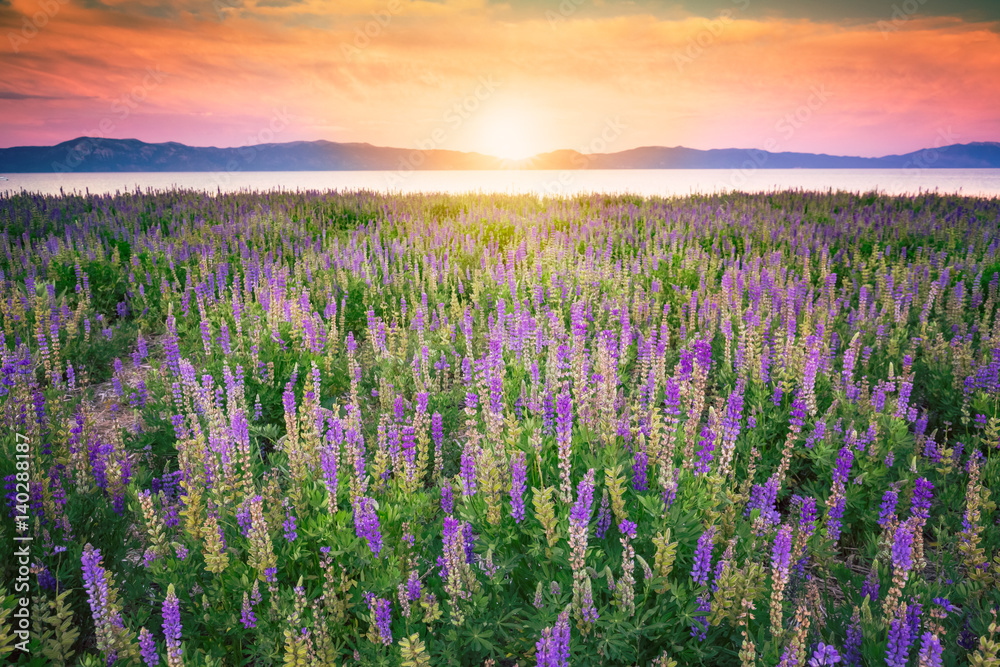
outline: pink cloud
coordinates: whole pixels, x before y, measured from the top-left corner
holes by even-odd
[[[889,33],[874,25],[851,26],[800,20],[717,20],[639,15],[568,19],[552,23],[542,11],[534,14],[487,7],[479,0],[445,3],[359,2],[335,6],[314,0],[274,8],[221,0],[222,15],[203,2],[169,3],[169,16],[155,0],[121,0],[109,10],[86,9],[74,3],[63,4],[33,36],[0,53],[5,76],[0,98],[0,145],[51,144],[86,133],[203,145],[242,145],[260,136],[278,113],[290,119],[273,141],[324,139],[411,147],[432,137],[443,149],[478,150],[498,109],[516,109],[529,118],[537,151],[587,147],[612,118],[626,127],[608,151],[644,145],[685,145],[700,148],[777,144],[777,149],[869,155],[903,152],[934,144],[944,132],[962,142],[1000,138],[1000,35],[995,24],[969,24],[956,19],[910,19]],[[35,4],[19,0],[10,8],[0,7],[0,34],[18,34]],[[485,77],[497,85],[486,97],[475,97]]]

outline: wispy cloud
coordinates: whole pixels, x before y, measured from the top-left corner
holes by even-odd
[[[504,88],[484,104],[523,110],[541,151],[581,145],[610,117],[621,117],[630,129],[615,149],[642,145],[757,146],[775,133],[776,117],[799,104],[814,85],[837,92],[788,143],[786,149],[869,155],[915,150],[941,126],[955,126],[966,141],[1000,139],[1000,35],[994,21],[918,13],[907,17],[887,39],[876,15],[840,20],[736,11],[720,33],[705,26],[711,19],[678,4],[589,2],[555,24],[545,14],[560,2],[488,3],[483,0],[194,0],[89,0],[89,6],[68,2],[19,53],[0,50],[8,96],[0,95],[5,122],[0,130],[0,145],[52,143],[81,134],[152,65],[171,73],[154,98],[137,109],[122,132],[147,140],[177,140],[192,144],[240,145],[278,110],[287,108],[290,121],[280,140],[322,139],[411,147],[432,132],[453,100],[463,95],[482,75],[502,78]],[[449,134],[443,148],[481,151],[492,113],[483,113],[481,122],[468,122]],[[17,30],[34,5],[30,0],[14,0],[13,8],[0,11],[0,36]],[[692,66],[677,68],[675,55],[711,35]]]

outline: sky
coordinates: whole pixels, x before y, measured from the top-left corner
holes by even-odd
[[[652,145],[700,148],[760,148],[876,157],[955,143],[1000,140],[1000,3],[995,0],[711,0],[704,2],[652,0],[159,0],[0,0],[0,146],[51,145],[83,135],[205,146],[234,146],[312,140],[473,151],[513,158],[560,149],[601,153]]]

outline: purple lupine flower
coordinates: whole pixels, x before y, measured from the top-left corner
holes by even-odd
[[[436,451],[439,451],[442,446],[444,437],[443,430],[443,416],[438,412],[434,412],[431,419],[432,437],[435,443]]]
[[[715,435],[708,425],[705,425],[701,432],[701,437],[697,454],[698,458],[694,467],[696,474],[708,474],[711,470],[711,463],[713,459],[713,452],[715,448]]]
[[[558,442],[569,442],[571,439],[571,435],[573,423],[573,406],[571,394],[565,388],[558,396],[556,403],[556,411],[555,415],[556,427],[556,434]]]
[[[179,601],[175,593],[174,584],[169,584],[165,599],[162,604],[162,615],[163,621],[162,626],[166,640],[167,654],[168,665],[180,665],[182,652],[181,641],[182,628],[180,618]]]
[[[731,455],[741,428],[740,424],[744,403],[744,395],[745,387],[744,382],[740,379],[728,397],[722,423],[723,436],[722,440],[723,460],[727,460]]]
[[[751,490],[751,495],[745,511],[748,516],[755,509],[759,510],[762,519],[772,525],[776,525],[781,521],[781,516],[775,509],[780,482],[776,472],[762,485],[754,484]]]
[[[526,473],[527,469],[526,454],[522,451],[518,451],[511,458],[511,467],[512,483],[510,492],[511,514],[516,523],[520,523],[525,517],[525,510],[524,495],[526,488]]]
[[[886,663],[888,667],[906,667],[913,638],[911,634],[909,624],[904,620],[897,619],[892,620],[888,634],[888,643],[886,651]]]
[[[868,597],[873,603],[878,601],[880,590],[880,582],[877,570],[873,566],[863,583],[861,593],[862,597]]]
[[[808,496],[804,496],[795,495],[792,499],[792,504],[799,509],[799,520],[798,525],[801,532],[807,537],[811,536],[815,531],[818,512],[815,498]]]
[[[252,522],[251,511],[251,507],[255,504],[262,502],[262,498],[259,494],[244,500],[236,511],[236,518],[241,534],[245,537],[249,537]]]
[[[107,571],[103,568],[100,550],[87,543],[81,558],[83,580],[95,625],[98,631],[99,647],[101,644],[100,639],[105,636],[109,627],[122,627],[122,620],[119,612],[110,605],[109,600],[111,593],[109,589],[109,580]],[[111,653],[109,657],[115,657]]]
[[[919,654],[919,665],[922,667],[942,667],[943,663],[943,648],[937,635],[930,632],[925,632],[922,636],[921,646]]]
[[[898,500],[898,493],[894,490],[890,489],[883,494],[878,521],[878,525],[884,527],[895,519],[895,513]]]
[[[933,490],[934,486],[930,481],[922,477],[916,480],[911,502],[911,510],[912,516],[925,520],[929,519],[929,512],[933,495]]]
[[[284,536],[288,542],[294,542],[297,538],[297,517],[292,513],[291,508],[286,506],[286,518],[283,524]]]
[[[920,623],[923,609],[923,605],[915,600],[911,599],[911,603],[907,606],[906,621],[909,624],[910,636],[915,639],[919,634]]]
[[[252,607],[248,594],[244,591],[241,612],[241,622],[245,629],[249,630],[250,629],[256,628],[257,619]]]
[[[579,482],[577,490],[577,498],[571,510],[570,517],[570,522],[579,526],[586,526],[589,522],[592,511],[594,484],[594,470],[590,469],[583,479]]]
[[[863,632],[860,623],[860,617],[856,610],[847,629],[845,642],[843,652],[843,659],[846,664],[855,667],[859,666],[861,662],[861,648],[863,641]]]
[[[913,535],[912,528],[907,521],[899,525],[895,532],[891,552],[891,557],[894,568],[900,571],[908,571],[913,567],[912,554]]]
[[[632,539],[636,538],[637,530],[637,524],[627,519],[621,522],[618,527],[620,533]]]
[[[634,462],[632,467],[633,473],[633,478],[632,485],[634,490],[639,492],[648,490],[648,455],[643,450],[636,450],[634,457]]]
[[[783,573],[787,572],[790,565],[790,560],[792,544],[792,533],[791,526],[786,525],[779,529],[775,536],[772,551],[771,564],[774,569]]]
[[[961,611],[960,609],[952,604],[948,598],[939,597],[935,597],[931,600],[934,604],[940,606],[945,614],[952,613],[957,613]]]
[[[698,606],[697,610],[698,614],[693,619],[690,634],[699,641],[704,641],[707,637],[707,630],[709,625],[707,613],[711,611],[711,596],[707,593],[703,593],[697,597]]]
[[[794,433],[798,433],[804,424],[804,419],[806,415],[807,405],[800,393],[796,392],[792,403],[789,420],[790,428]],[[776,385],[775,392],[777,397],[780,386]],[[780,401],[780,397],[775,402],[776,405]]]
[[[139,634],[139,640],[140,654],[144,664],[148,667],[157,667],[160,662],[155,640],[147,628],[141,627]]]
[[[570,626],[568,613],[564,611],[558,617],[554,627],[544,629],[541,637],[536,644],[536,661],[537,667],[569,667]]]
[[[694,360],[707,374],[711,366],[711,353],[712,355],[711,341],[699,338],[693,344]]]
[[[672,475],[664,485],[662,496],[662,501],[668,510],[676,499],[677,492],[679,488],[679,482],[681,470],[680,468],[675,468]]]
[[[383,645],[388,646],[392,644],[391,623],[391,602],[387,599],[371,596],[369,600],[369,609],[372,616],[372,620],[378,632],[379,640]]]
[[[375,500],[360,495],[355,501],[354,518],[356,533],[357,537],[366,540],[371,551],[376,557],[380,554],[382,547],[382,539],[379,520],[375,508]]]
[[[702,586],[707,585],[708,581],[708,576],[711,570],[712,555],[712,551],[716,528],[715,526],[711,526],[699,537],[694,557],[694,563],[691,575],[695,583]]]
[[[808,664],[809,667],[822,667],[835,665],[841,661],[841,657],[837,651],[833,646],[822,643],[819,643]]]
[[[844,447],[839,451],[833,475],[833,481],[837,483],[838,479],[841,483],[846,484],[854,458],[854,452],[848,447]]]
[[[327,490],[330,503],[329,511],[333,514],[336,510],[336,501],[338,485],[338,474],[337,453],[332,447],[328,446],[321,451],[320,458],[320,462],[323,475],[323,480]]]
[[[441,489],[441,505],[442,511],[449,515],[453,513],[454,509],[453,491],[451,485],[446,483]]]
[[[460,474],[462,482],[462,489],[463,497],[472,497],[476,492],[476,472],[475,457],[467,445],[466,450],[461,454]]]
[[[599,509],[596,530],[596,535],[598,539],[603,539],[607,531],[611,524],[611,514],[608,494],[606,490],[602,497],[601,505]]]
[[[422,585],[417,570],[411,571],[407,581],[407,596],[409,601],[413,602],[421,598],[422,590]]]

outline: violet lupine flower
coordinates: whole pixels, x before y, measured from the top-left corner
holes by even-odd
[[[422,585],[417,570],[411,571],[407,581],[407,596],[409,601],[413,602],[421,598],[422,590]]]
[[[618,527],[620,533],[632,539],[635,539],[637,532],[637,524],[627,519],[621,522]]]
[[[676,499],[677,492],[679,488],[679,481],[681,470],[680,468],[675,468],[670,479],[668,479],[664,485],[662,496],[662,501],[668,510]]]
[[[355,502],[354,513],[355,528],[357,537],[366,540],[372,553],[376,556],[380,554],[382,547],[382,539],[379,520],[375,508],[375,500],[360,495]]]
[[[703,586],[708,584],[708,576],[711,571],[712,551],[716,528],[715,526],[711,526],[699,537],[696,550],[694,557],[694,563],[691,575],[696,584]]]
[[[755,509],[760,510],[760,517],[769,524],[776,525],[780,522],[781,516],[775,509],[780,482],[777,474],[773,474],[764,485],[753,484],[751,495],[745,511],[748,516]]]
[[[878,525],[884,527],[895,519],[895,513],[898,500],[898,493],[894,490],[890,489],[883,494],[878,521]]]
[[[792,533],[791,526],[786,525],[779,529],[775,536],[772,551],[771,563],[773,568],[782,573],[787,573],[790,565],[790,561],[792,542]]]
[[[609,497],[606,490],[602,496],[601,504],[599,509],[596,530],[596,537],[602,540],[611,524],[611,514],[609,501]]]
[[[691,636],[695,638],[699,641],[704,641],[707,637],[707,630],[709,625],[707,613],[711,611],[711,596],[707,593],[703,593],[697,597],[698,606],[697,610],[698,614],[693,619],[690,632]]]
[[[572,489],[570,478],[571,468],[570,460],[572,443],[573,409],[572,399],[568,390],[565,387],[558,397],[556,404],[556,434],[558,454],[558,464],[561,480],[560,489],[563,499],[568,502],[570,498]]]
[[[839,451],[833,475],[833,480],[835,483],[839,480],[841,483],[846,484],[854,458],[854,452],[848,447],[844,447]]]
[[[888,643],[886,651],[886,661],[887,667],[906,667],[908,662],[909,654],[913,639],[910,630],[909,624],[905,620],[895,619],[891,622],[888,634]]]
[[[792,404],[789,420],[790,428],[793,432],[798,433],[804,424],[804,419],[806,415],[807,405],[799,392],[796,392]],[[776,385],[775,393],[777,394],[779,387]]]
[[[702,368],[707,375],[711,366],[711,358],[712,350],[710,341],[698,338],[693,344],[694,359],[697,364]]]
[[[328,493],[329,503],[329,511],[332,513],[336,511],[336,503],[338,484],[338,472],[337,453],[332,447],[328,446],[321,451],[320,458],[320,462],[323,475],[323,480]]]
[[[860,666],[861,658],[861,648],[863,641],[863,633],[860,623],[860,617],[856,608],[851,622],[847,629],[845,642],[842,656],[845,663],[854,667]]]
[[[872,603],[877,602],[879,598],[880,588],[880,582],[877,570],[873,566],[863,583],[861,593],[862,597],[868,597]]]
[[[445,514],[449,515],[453,513],[454,509],[453,491],[450,484],[445,484],[441,489],[441,507]]]
[[[907,523],[902,523],[897,528],[894,535],[891,553],[891,557],[894,568],[899,571],[908,571],[913,567],[912,554],[912,549],[913,535],[911,526]]]
[[[711,464],[713,457],[715,435],[710,428],[706,424],[701,431],[701,437],[697,454],[698,459],[695,464],[694,469],[696,474],[708,474],[711,470]]]
[[[727,400],[725,413],[722,422],[723,435],[722,442],[722,451],[721,460],[725,463],[721,465],[727,465],[731,459],[733,450],[741,428],[740,424],[744,403],[744,382],[739,380]]]
[[[589,522],[592,511],[594,484],[594,470],[590,469],[583,479],[579,482],[577,490],[577,499],[571,510],[570,517],[570,522],[579,526],[586,526]]]
[[[828,501],[828,510],[826,532],[828,538],[835,541],[839,540],[842,527],[842,521],[846,506],[846,491],[845,487],[854,457],[853,451],[846,445],[839,452],[835,468],[833,472],[833,482],[831,495]]]
[[[98,636],[98,644],[102,651],[112,651],[108,638],[114,627],[122,627],[122,620],[119,612],[110,603],[112,593],[109,589],[109,584],[107,572],[102,565],[102,558],[99,549],[95,549],[88,542],[81,557],[83,582],[88,595],[88,599]],[[115,655],[109,652],[109,657]]]
[[[414,426],[407,424],[402,427],[401,438],[401,452],[406,461],[412,466],[416,460],[416,436]]]
[[[244,537],[249,537],[250,530],[252,525],[251,508],[254,504],[260,503],[263,499],[260,495],[256,495],[244,500],[235,513],[237,522],[241,533]]]
[[[525,510],[524,495],[526,488],[526,473],[527,469],[526,454],[522,451],[518,451],[511,458],[511,467],[512,483],[510,492],[511,514],[516,523],[520,523],[525,517]]]
[[[257,619],[253,610],[248,594],[244,591],[241,612],[241,622],[245,629],[249,630],[250,629],[256,628]]]
[[[469,566],[474,561],[474,546],[475,536],[469,523],[463,523],[449,516],[444,518],[442,533],[444,548],[443,556],[438,557],[439,573],[445,584],[446,589],[453,599],[468,599],[472,593],[469,587],[470,582],[474,581],[474,574]]]
[[[930,516],[929,512],[933,495],[933,484],[925,478],[921,477],[916,480],[911,502],[911,512],[913,516],[926,521]]]
[[[841,662],[841,657],[837,651],[833,646],[825,644],[821,642],[817,647],[812,656],[808,664],[809,667],[820,667],[831,666]]]
[[[919,665],[922,667],[942,667],[943,663],[943,648],[937,635],[930,632],[925,632],[922,636],[921,646],[919,654]]]
[[[536,661],[537,667],[569,667],[570,626],[568,612],[563,612],[559,616],[554,627],[544,629],[541,637],[536,644]]]
[[[438,412],[433,412],[431,419],[432,438],[435,443],[435,450],[439,452],[443,444],[444,435],[443,434],[443,416]]]
[[[167,663],[172,667],[181,665],[181,657],[182,653],[181,640],[182,628],[180,618],[179,601],[175,593],[174,584],[169,584],[166,596],[162,605],[163,629],[166,638],[167,656]]]
[[[286,519],[283,524],[284,536],[288,542],[294,542],[297,538],[297,517],[292,513],[291,508],[286,507]]]
[[[139,634],[139,640],[140,654],[144,664],[148,667],[157,667],[160,662],[155,640],[147,628],[141,627]]]
[[[808,538],[815,532],[818,513],[815,497],[794,495],[792,499],[792,504],[798,508],[799,514],[799,521],[798,523],[800,531]]]
[[[633,473],[633,478],[632,485],[634,490],[639,492],[648,490],[648,456],[644,451],[636,450],[634,457],[634,462],[632,467]]]
[[[392,644],[391,621],[391,602],[387,599],[380,598],[373,596],[369,599],[369,609],[372,616],[372,620],[373,624],[377,630],[379,640],[383,645],[388,646]]]
[[[460,474],[462,483],[463,497],[472,497],[476,492],[476,474],[475,457],[468,446],[461,456]]]

